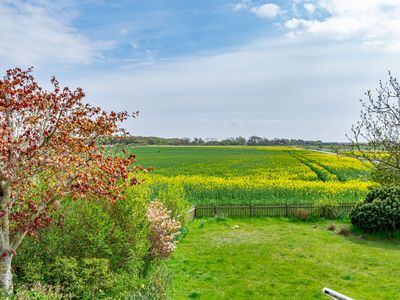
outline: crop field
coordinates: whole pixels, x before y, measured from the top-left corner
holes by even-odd
[[[209,220],[196,220],[190,224],[189,233],[181,242],[169,262],[169,269],[172,275],[173,299],[328,299],[322,292],[322,287],[328,287],[355,299],[400,299],[400,288],[396,279],[399,275],[400,253],[400,243],[398,239],[388,240],[375,237],[360,237],[358,233],[352,233],[348,238],[327,230],[327,222],[310,223],[289,221],[285,219],[230,219],[223,221]],[[336,223],[336,231],[340,228],[341,224]]]
[[[147,146],[149,147],[128,147],[129,152],[135,153],[138,159],[138,163],[144,166],[154,165],[155,170],[146,176],[146,181],[155,192],[171,184],[182,185],[190,202],[197,204],[297,203],[324,200],[343,202],[355,202],[364,197],[369,187],[375,184],[367,180],[371,169],[367,164],[355,159],[296,148],[279,147],[199,147]]]

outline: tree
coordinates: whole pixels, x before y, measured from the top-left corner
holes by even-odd
[[[257,136],[253,136],[249,137],[249,138],[247,142],[247,145],[253,146],[256,145],[260,145],[260,143],[261,143],[263,139]]]
[[[72,199],[84,199],[91,201],[98,199],[114,202],[124,198],[124,190],[128,184],[138,184],[137,178],[128,179],[128,172],[142,169],[133,165],[136,157],[114,157],[104,155],[104,148],[98,147],[95,140],[108,136],[125,134],[124,130],[119,127],[120,123],[129,117],[127,112],[106,112],[100,108],[83,103],[84,93],[80,87],[73,91],[67,88],[61,89],[58,81],[52,77],[52,91],[47,91],[40,87],[31,74],[32,68],[25,71],[18,68],[7,71],[0,83],[0,243],[0,286],[7,294],[11,294],[13,290],[11,263],[18,247],[25,237],[36,235],[39,229],[51,223],[51,213],[68,197]]]
[[[375,166],[375,176],[378,181],[389,183],[398,183],[400,176],[400,86],[397,80],[389,73],[389,81],[384,84],[381,80],[375,94],[368,90],[365,94],[367,98],[366,100],[361,99],[362,108],[359,121],[352,127],[352,136],[348,137],[351,142],[351,155],[358,157],[371,163]]]

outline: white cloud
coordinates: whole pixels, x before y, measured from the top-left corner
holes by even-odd
[[[248,4],[244,3],[240,3],[236,4],[233,8],[233,11],[239,11],[245,9],[247,9],[249,7]]]
[[[263,18],[273,18],[277,16],[280,12],[281,11],[279,6],[275,4],[269,3],[267,3],[260,6],[251,8],[250,11],[257,15],[258,17]]]
[[[257,6],[251,3],[253,2],[250,1],[244,1],[242,2],[237,4],[233,7],[233,11],[247,10],[256,15],[257,17],[262,18],[273,18],[279,15],[281,11],[280,7],[278,5],[271,3],[265,3],[261,5]]]
[[[292,36],[297,36],[300,34],[308,34],[326,39],[332,38],[336,40],[340,40],[359,41],[364,48],[373,48],[382,50],[400,52],[400,44],[397,39],[400,35],[400,21],[398,16],[400,15],[400,1],[396,0],[369,0],[359,1],[337,0],[320,0],[314,3],[304,3],[304,7],[310,15],[317,9],[323,14],[324,18],[293,18],[283,23],[287,28],[292,31]]]
[[[304,8],[309,14],[313,14],[314,13],[316,9],[315,5],[314,5],[311,3],[306,3],[304,4]]]
[[[302,23],[301,20],[294,18],[293,18],[289,20],[284,23],[285,27],[292,30],[295,29],[299,28],[299,27],[301,24]]]
[[[70,18],[77,13],[71,10],[65,11],[59,9],[50,1],[37,1],[31,2],[19,0],[13,1],[0,1],[0,60],[3,64],[23,66],[46,64],[46,63],[57,64],[87,63],[100,56],[100,49],[113,47],[111,43],[106,41],[100,41],[92,43],[69,24]]]

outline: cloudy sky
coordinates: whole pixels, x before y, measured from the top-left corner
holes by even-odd
[[[226,0],[137,0],[62,0],[58,1],[38,0],[0,0],[0,70],[3,75],[6,68],[35,66],[34,74],[42,85],[47,86],[51,76],[55,75],[63,85],[83,88],[90,103],[112,110],[140,111],[140,118],[128,121],[125,125],[132,134],[172,137],[223,137],[256,135],[270,138],[279,137],[343,141],[351,126],[358,119],[360,107],[358,99],[363,97],[365,91],[377,87],[379,79],[386,80],[388,70],[400,78],[400,0],[290,0],[286,1]]]

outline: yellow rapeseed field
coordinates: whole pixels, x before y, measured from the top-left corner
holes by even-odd
[[[145,165],[150,162],[154,163],[155,173],[146,175],[146,184],[152,187],[155,194],[169,185],[179,185],[184,187],[188,199],[193,203],[202,204],[270,203],[288,203],[311,202],[322,200],[330,200],[340,202],[353,202],[358,201],[364,197],[369,188],[378,184],[368,180],[370,169],[369,165],[356,159],[321,153],[290,147],[139,147],[131,150],[138,155],[140,164]]]

